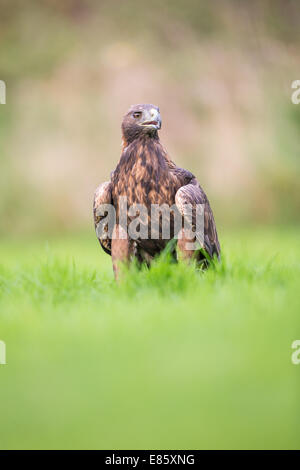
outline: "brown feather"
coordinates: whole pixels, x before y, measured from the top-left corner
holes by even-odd
[[[117,230],[125,229],[127,232],[127,227],[120,227],[119,222],[120,209],[119,202],[119,197],[126,197],[128,207],[138,204],[144,205],[148,212],[148,239],[127,240],[113,243],[113,255],[115,274],[117,260],[134,256],[140,261],[145,260],[149,264],[152,258],[161,251],[169,240],[163,239],[160,224],[158,239],[151,239],[151,222],[150,217],[152,204],[174,206],[183,215],[184,204],[191,204],[195,208],[197,203],[204,205],[204,248],[210,256],[220,256],[220,246],[213,214],[206,195],[193,174],[187,170],[180,168],[171,160],[161,144],[156,129],[144,127],[136,122],[133,115],[149,111],[153,105],[137,105],[130,109],[124,118],[122,125],[122,153],[118,165],[111,175],[111,181],[99,186],[96,191],[94,201],[94,218],[96,226],[101,219],[97,216],[96,211],[99,204],[112,203],[116,211],[116,224]],[[100,236],[99,240],[102,247],[110,255],[112,251],[112,244],[110,239]],[[170,240],[175,236],[173,220],[171,216],[171,227]],[[127,217],[127,226],[132,221],[134,217]],[[199,261],[203,256],[199,255]]]

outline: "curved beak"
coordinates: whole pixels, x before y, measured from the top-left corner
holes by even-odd
[[[153,128],[159,130],[161,127],[161,118],[159,110],[153,108],[147,112],[146,119],[143,123],[140,124],[143,126]]]

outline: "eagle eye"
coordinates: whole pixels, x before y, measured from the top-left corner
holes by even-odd
[[[135,117],[136,119],[141,117],[142,113],[143,112],[134,112],[133,115],[134,119]]]

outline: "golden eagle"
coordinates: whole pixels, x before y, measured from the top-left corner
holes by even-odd
[[[94,220],[97,236],[104,251],[112,256],[113,267],[116,279],[118,278],[119,262],[126,262],[134,257],[140,262],[150,264],[152,259],[163,250],[169,241],[173,239],[177,241],[177,253],[174,247],[172,253],[175,257],[179,255],[187,259],[193,258],[202,263],[215,256],[220,257],[220,248],[213,214],[206,195],[193,174],[187,170],[178,167],[169,157],[159,140],[158,131],[161,127],[161,118],[159,108],[151,104],[138,104],[131,107],[122,120],[122,138],[123,142],[121,158],[109,181],[101,184],[96,190],[94,198]],[[202,236],[198,237],[196,220],[197,207],[202,208],[202,228],[198,229]],[[169,226],[164,233],[164,214],[168,215]],[[134,221],[134,235],[127,229]],[[191,212],[186,217],[185,207],[191,207]],[[126,216],[121,213],[126,202]],[[156,224],[153,220],[154,212],[158,217]],[[179,213],[180,223],[176,223]],[[185,226],[185,219],[189,220]]]

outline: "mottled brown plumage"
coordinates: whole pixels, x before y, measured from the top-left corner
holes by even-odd
[[[194,207],[198,204],[202,204],[204,208],[204,238],[202,247],[210,257],[220,255],[220,248],[214,218],[207,197],[192,173],[187,170],[178,167],[170,159],[161,144],[158,135],[161,124],[159,110],[155,105],[133,105],[124,117],[122,125],[123,146],[120,160],[109,181],[99,186],[96,191],[94,201],[94,219],[96,228],[103,217],[97,216],[97,208],[102,204],[112,204],[116,211],[116,220],[114,235],[120,231],[126,232],[126,226],[120,227],[120,197],[126,197],[128,206],[143,204],[148,209],[148,220],[146,224],[148,228],[148,239],[139,238],[135,240],[113,237],[111,232],[107,238],[107,226],[98,236],[101,246],[107,253],[112,254],[115,273],[117,278],[118,266],[118,260],[125,261],[134,256],[141,261],[145,261],[149,264],[155,255],[160,253],[170,239],[176,236],[174,224],[175,211],[183,215],[185,204],[190,204]],[[154,239],[151,230],[151,208],[152,204],[172,206],[170,235],[167,239],[162,237],[160,222],[159,230]],[[183,230],[183,237],[178,242],[178,247],[184,258],[196,257],[199,261],[205,258],[199,250],[195,253],[186,248],[185,241],[190,241]],[[136,217],[129,215],[126,220],[127,226]],[[192,226],[195,221],[193,212]],[[140,225],[144,223],[142,219]]]

